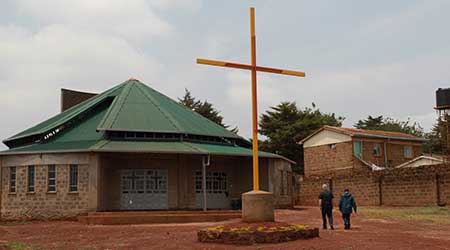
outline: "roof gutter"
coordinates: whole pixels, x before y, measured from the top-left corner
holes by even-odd
[[[392,136],[388,136],[376,135],[360,133],[356,133],[352,135],[354,136],[353,137],[373,138],[380,139],[390,139],[395,140],[412,141],[424,142],[428,141],[428,139],[422,138],[409,138]]]

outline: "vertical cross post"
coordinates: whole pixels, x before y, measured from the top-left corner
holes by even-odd
[[[249,70],[251,71],[252,89],[252,139],[253,175],[253,191],[260,191],[259,180],[258,141],[258,123],[257,100],[257,71],[295,76],[304,77],[306,73],[297,71],[274,68],[259,66],[256,63],[256,52],[255,17],[255,10],[252,6],[250,9],[250,20],[251,60],[251,64],[244,64],[232,62],[221,61],[206,59],[197,58],[197,63],[202,64],[215,66],[226,67]]]
[[[257,97],[257,87],[256,50],[255,20],[254,10],[253,6],[250,10],[250,25],[251,47],[251,60],[252,72],[251,76],[252,82],[252,133],[253,131],[252,137],[253,143],[252,141],[253,155],[253,191],[259,191],[259,176],[258,141],[258,128]]]

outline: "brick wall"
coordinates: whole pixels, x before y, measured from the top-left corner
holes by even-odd
[[[331,186],[336,198],[335,205],[338,201],[338,198],[345,188],[349,188],[359,205],[365,205],[374,206],[378,205],[401,206],[422,206],[442,204],[450,204],[450,170],[449,166],[439,165],[433,166],[424,166],[412,169],[407,169],[371,172],[367,171],[356,171],[354,170],[337,172],[330,176],[302,178],[299,182],[299,196],[297,200],[299,205],[318,205],[318,197],[323,183],[331,184]]]
[[[384,149],[384,142],[381,140],[375,141],[371,141],[363,140],[362,143],[363,147],[362,152],[363,157],[362,155],[363,160],[367,161],[374,164],[378,166],[385,166],[385,161],[384,154],[385,156]],[[374,156],[373,149],[375,144],[379,144],[380,146],[380,155],[376,156],[375,154]],[[388,147],[389,150],[393,150],[395,148]]]
[[[404,153],[404,146],[406,145],[398,144],[389,144],[387,145],[388,155],[388,160],[390,160],[390,166],[397,166],[401,164],[419,156],[422,155],[423,151],[422,149],[422,145],[411,145],[413,150],[413,157],[411,158],[405,158]]]
[[[318,175],[338,169],[351,168],[353,164],[353,149],[352,142],[346,142],[342,143],[332,144],[336,146],[327,145],[317,146],[304,148],[304,170],[306,176]]]
[[[52,193],[47,192],[47,165],[35,165],[35,191],[31,193],[27,192],[27,166],[20,166],[16,167],[16,193],[9,193],[9,185],[10,167],[2,167],[2,194],[1,215],[3,220],[38,219],[51,219],[70,218],[88,211],[88,165],[79,165],[78,168],[78,192],[72,193],[69,192],[69,165],[56,165],[56,192]]]
[[[419,144],[408,143],[395,141],[392,141],[386,144],[387,158],[389,166],[394,167],[399,165],[421,155],[422,155],[422,146]],[[385,166],[385,161],[384,142],[388,142],[383,140],[363,140],[363,159],[374,164],[378,166]],[[413,150],[413,156],[410,158],[405,158],[404,153],[404,145],[412,146]],[[379,144],[381,148],[380,155],[373,155],[373,149],[375,144]]]
[[[305,177],[326,175],[335,171],[339,171],[345,169],[357,168],[360,165],[358,161],[354,160],[353,153],[353,142],[342,142],[342,143],[323,145],[304,148],[304,163]],[[397,166],[412,159],[421,155],[422,153],[422,144],[396,141],[391,141],[386,143],[387,159],[390,166]],[[370,139],[356,139],[363,142],[363,147],[362,151],[364,160],[379,166],[385,166],[385,161],[384,142],[388,142],[386,140]],[[405,158],[404,153],[404,146],[406,145],[412,146],[413,150],[413,158]],[[380,144],[380,155],[373,155],[373,149],[375,144]]]

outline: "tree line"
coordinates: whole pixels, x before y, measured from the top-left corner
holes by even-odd
[[[275,106],[271,107],[260,116],[259,123],[259,134],[265,138],[259,142],[259,149],[265,151],[275,153],[286,157],[297,162],[293,169],[297,173],[303,174],[303,147],[297,143],[305,138],[316,130],[325,125],[341,127],[345,117],[330,113],[323,112],[312,102],[311,107],[299,108],[295,102],[282,102]],[[447,137],[447,129],[446,124],[440,117],[430,132],[425,133],[422,127],[417,122],[413,122],[409,120],[404,121],[395,119],[381,115],[377,116],[373,116],[369,115],[367,118],[360,120],[354,124],[355,128],[371,130],[379,130],[405,133],[429,139],[424,145],[424,153],[442,153]],[[235,133],[239,131],[237,127],[230,128],[230,126],[223,123],[223,117],[217,109],[209,102],[200,100],[192,96],[189,90],[185,89],[185,93],[182,98],[178,98],[179,102],[187,107],[221,126]]]

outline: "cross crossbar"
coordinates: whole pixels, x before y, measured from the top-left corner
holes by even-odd
[[[198,58],[197,61],[198,64],[201,64],[214,66],[227,67],[241,69],[250,70],[254,69],[252,65],[243,64],[239,63],[229,62],[214,60]],[[274,68],[260,66],[256,66],[256,71],[272,73],[279,74],[296,76],[301,77],[305,77],[305,72],[304,72],[289,70]]]

